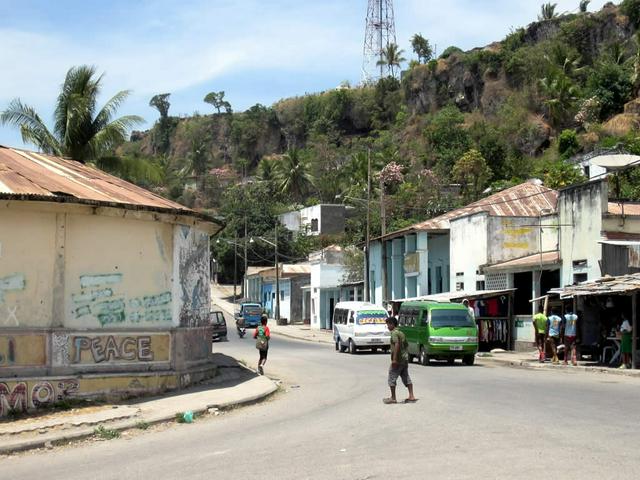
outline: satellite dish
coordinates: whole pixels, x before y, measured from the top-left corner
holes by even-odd
[[[640,156],[625,154],[612,154],[608,155],[604,155],[596,157],[591,160],[591,164],[594,165],[599,166],[608,170],[618,170],[623,169],[631,165],[640,165]]]

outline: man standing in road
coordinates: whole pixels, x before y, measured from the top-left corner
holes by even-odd
[[[403,383],[408,390],[409,395],[404,403],[413,403],[417,401],[414,395],[412,382],[408,373],[408,364],[409,360],[407,347],[408,347],[405,335],[397,328],[398,324],[398,320],[393,317],[388,317],[386,321],[388,328],[391,333],[390,343],[391,357],[391,364],[388,375],[388,383],[390,390],[391,396],[382,400],[386,404],[393,404],[397,403],[396,394],[396,386],[398,377],[400,377]]]
[[[545,352],[546,337],[547,325],[547,316],[543,313],[544,309],[541,304],[538,309],[538,313],[533,317],[533,325],[536,344],[539,351],[539,362],[542,363],[544,362],[546,357]]]

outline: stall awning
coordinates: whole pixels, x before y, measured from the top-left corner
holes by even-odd
[[[517,289],[504,289],[502,290],[488,290],[466,291],[445,292],[443,293],[429,295],[410,298],[390,300],[392,302],[417,301],[451,302],[460,301],[464,299],[474,300],[494,297],[514,292]]]
[[[561,298],[570,298],[576,296],[605,295],[622,295],[629,294],[640,291],[640,273],[617,276],[605,276],[593,281],[590,281],[564,287],[550,290],[550,293],[555,293],[559,294]]]
[[[518,271],[536,269],[549,269],[549,268],[560,265],[560,256],[558,251],[549,251],[545,252],[539,253],[483,267],[483,272],[490,273],[501,271]]]

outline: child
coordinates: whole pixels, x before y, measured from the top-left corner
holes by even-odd
[[[266,364],[269,345],[270,335],[270,331],[267,325],[267,316],[263,314],[261,318],[261,325],[257,327],[255,331],[253,336],[256,341],[256,347],[259,351],[258,373],[262,376],[264,372],[263,369],[263,365]]]

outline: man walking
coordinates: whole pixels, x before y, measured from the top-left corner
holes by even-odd
[[[539,362],[544,363],[546,355],[545,354],[546,335],[547,329],[547,316],[543,313],[544,309],[541,304],[538,309],[538,313],[533,317],[533,325],[536,344],[539,351]]]
[[[397,403],[396,394],[396,386],[398,377],[400,377],[403,383],[408,390],[409,395],[404,403],[415,403],[417,400],[414,395],[412,382],[408,373],[408,364],[409,360],[407,347],[408,347],[405,335],[397,328],[398,322],[396,318],[392,317],[388,317],[386,321],[388,328],[391,333],[390,345],[391,355],[391,364],[388,375],[388,383],[390,390],[391,396],[382,400],[386,404],[393,404]]]
[[[261,375],[264,373],[263,366],[266,362],[268,353],[270,336],[270,331],[267,325],[267,316],[263,314],[261,318],[261,325],[257,327],[255,331],[253,336],[256,340],[256,347],[259,351],[258,373]]]

